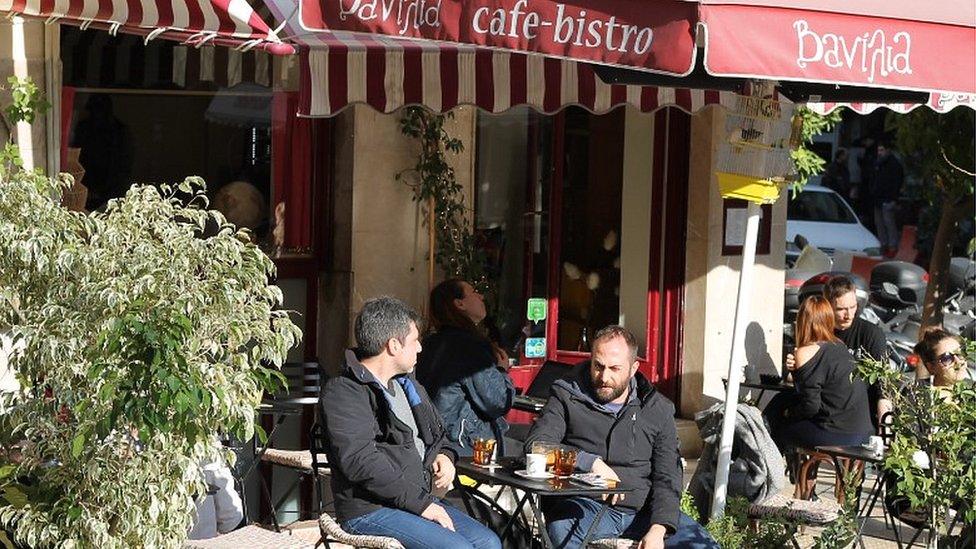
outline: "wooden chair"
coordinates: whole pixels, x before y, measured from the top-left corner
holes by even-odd
[[[797,459],[796,486],[793,497],[798,500],[810,500],[813,494],[817,478],[817,472],[821,463],[826,462],[835,469],[835,482],[834,489],[836,498],[839,504],[844,505],[845,497],[843,486],[843,479],[852,472],[856,472],[862,479],[864,474],[864,461],[845,458],[837,458],[818,451],[804,448],[796,448]]]

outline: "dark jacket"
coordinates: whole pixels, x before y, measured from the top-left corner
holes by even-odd
[[[873,434],[868,401],[867,389],[863,381],[852,374],[854,367],[853,359],[845,345],[840,342],[821,343],[818,351],[801,367],[793,371],[797,397],[788,410],[788,417],[792,420],[809,419],[827,431],[857,434]]]
[[[871,183],[871,193],[876,205],[879,205],[885,202],[897,201],[900,197],[901,189],[904,178],[904,173],[903,168],[900,162],[890,151],[884,158],[878,158],[876,168]]]
[[[622,487],[632,489],[620,506],[639,510],[650,514],[651,523],[665,525],[671,534],[677,528],[682,476],[674,416],[675,406],[638,373],[632,382],[631,397],[617,415],[593,400],[588,367],[576,380],[557,380],[552,387],[552,395],[524,441],[528,449],[534,441],[562,443],[579,449],[578,468],[589,471],[597,455],[620,477]]]
[[[855,317],[851,327],[845,330],[835,330],[835,334],[848,349],[856,361],[864,356],[880,361],[888,359],[887,344],[883,331],[876,325],[860,317]],[[872,424],[876,429],[878,425],[878,418],[876,413],[878,402],[882,397],[880,383],[876,383],[868,386],[869,410]]]
[[[472,452],[473,440],[477,438],[494,438],[500,442],[508,427],[503,417],[511,408],[515,394],[515,389],[512,379],[502,370],[495,365],[495,359],[489,342],[458,328],[446,327],[422,341],[423,350],[418,360],[416,376],[429,393],[444,422],[450,440],[458,446],[461,455],[470,456]]]
[[[422,461],[414,445],[412,430],[394,415],[381,385],[357,358],[353,350],[347,350],[341,373],[328,381],[321,392],[320,409],[325,432],[324,444],[332,472],[331,481],[338,521],[343,522],[385,507],[401,509],[419,515],[434,500],[431,491],[431,466],[437,454],[444,453],[454,461],[457,452],[447,446],[446,434],[441,420],[422,386],[409,375],[394,378],[403,385],[410,401],[421,439],[427,447]]]

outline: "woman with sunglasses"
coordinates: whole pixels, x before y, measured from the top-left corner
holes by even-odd
[[[920,342],[915,346],[914,351],[930,374],[932,386],[942,389],[946,394],[951,386],[965,378],[968,365],[961,348],[960,339],[940,328],[935,328],[925,332]]]

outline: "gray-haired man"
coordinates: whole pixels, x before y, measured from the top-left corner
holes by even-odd
[[[396,298],[382,297],[366,301],[355,323],[355,337],[359,348],[347,350],[342,372],[326,384],[320,398],[321,413],[326,431],[326,449],[333,472],[332,481],[337,517],[345,530],[358,534],[388,536],[398,540],[407,548],[469,548],[500,549],[500,540],[493,532],[455,508],[434,497],[433,488],[446,489],[454,482],[456,453],[448,447],[443,423],[425,391],[412,374],[420,349],[417,313]]]

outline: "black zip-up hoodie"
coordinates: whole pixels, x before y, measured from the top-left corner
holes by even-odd
[[[394,414],[380,384],[358,359],[353,350],[347,350],[342,371],[326,383],[320,395],[320,411],[326,434],[323,442],[332,471],[331,481],[338,521],[343,522],[385,507],[401,509],[419,515],[433,502],[431,467],[436,455],[442,452],[453,461],[458,457],[456,451],[447,445],[447,437],[442,421],[423,387],[410,374],[393,379],[404,387],[419,431],[418,435],[426,447],[422,461],[414,445],[412,430]]]
[[[553,383],[551,396],[528,434],[525,445],[528,449],[535,441],[560,443],[579,449],[581,453],[577,465],[580,470],[589,471],[596,457],[600,458],[619,475],[622,487],[633,489],[619,505],[650,514],[652,524],[662,524],[673,534],[678,523],[682,477],[673,403],[658,392],[639,372],[631,383],[630,399],[616,415],[594,400],[588,368],[584,368],[579,377],[572,381],[560,380]]]

